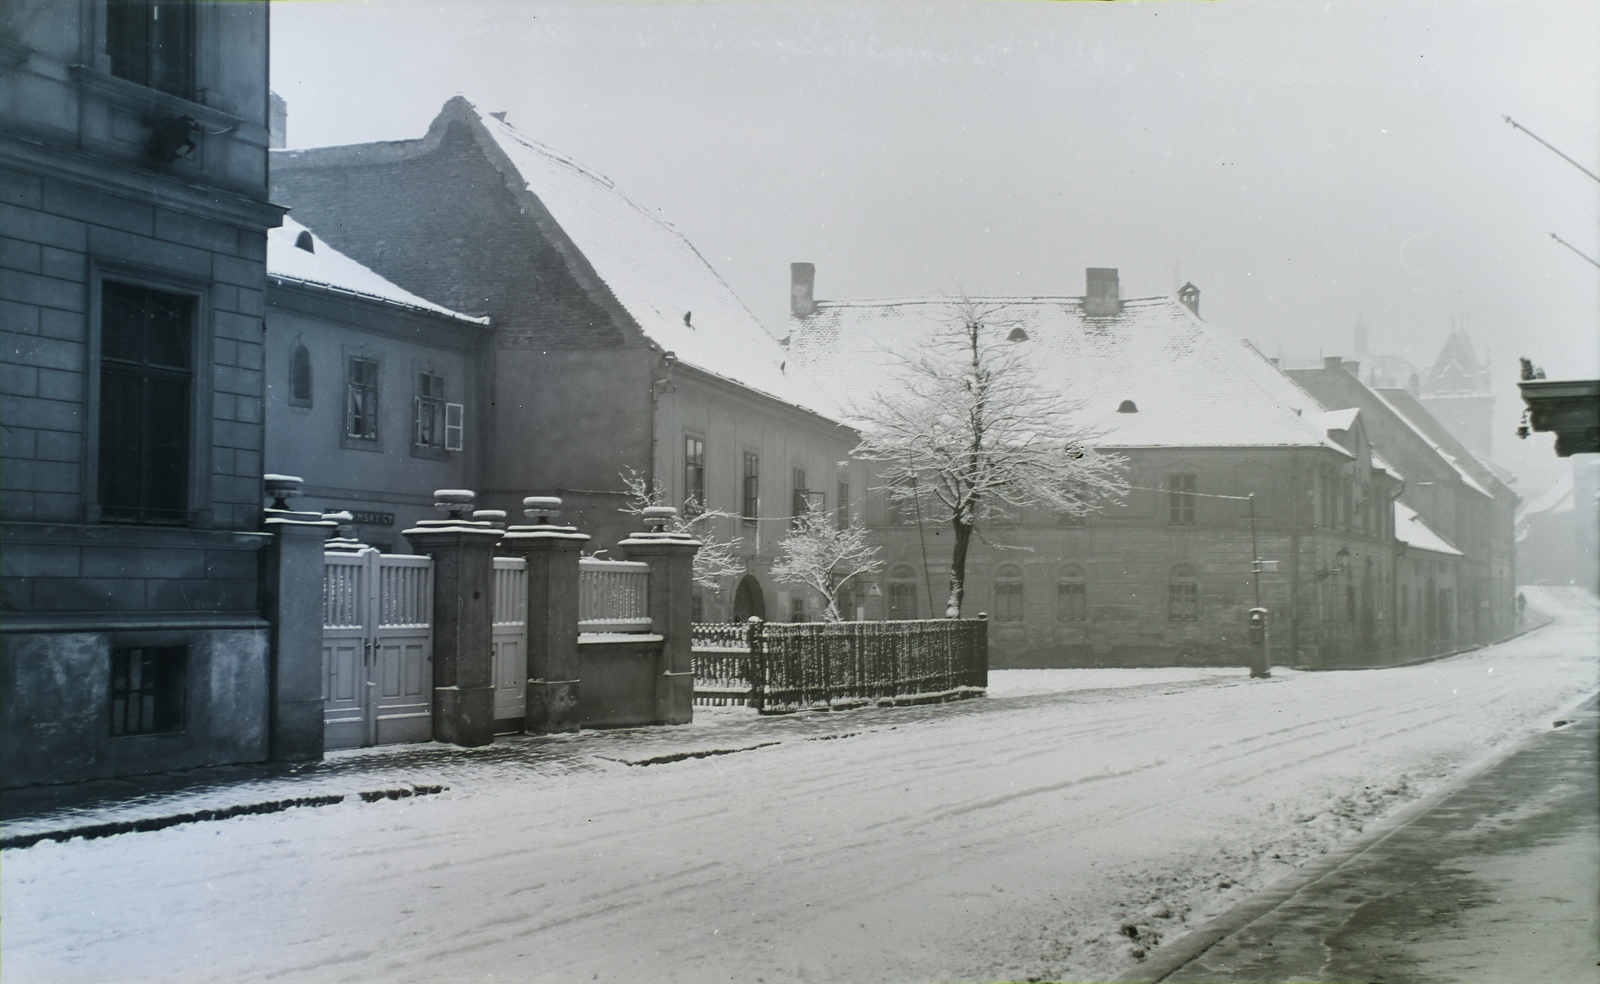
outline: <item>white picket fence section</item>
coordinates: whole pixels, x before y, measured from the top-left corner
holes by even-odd
[[[579,631],[585,633],[649,632],[651,626],[648,604],[649,565],[643,562],[613,561],[584,557],[579,561]]]
[[[493,597],[492,636],[494,691],[494,717],[497,722],[521,722],[525,715],[527,668],[527,563],[523,557],[495,557],[493,563]]]

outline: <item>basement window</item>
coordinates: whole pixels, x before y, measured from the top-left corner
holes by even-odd
[[[182,733],[185,726],[185,698],[188,649],[184,646],[115,647],[111,653],[111,735],[115,737]]]

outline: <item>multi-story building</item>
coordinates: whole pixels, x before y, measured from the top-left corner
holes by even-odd
[[[1362,414],[1336,402],[1329,413],[1266,360],[1199,318],[1199,290],[1187,285],[1178,297],[1120,298],[1116,270],[1090,270],[1086,296],[987,297],[977,300],[1037,372],[1036,382],[1080,404],[1080,423],[1101,434],[1096,446],[1127,458],[1131,493],[1081,520],[1028,511],[990,516],[968,557],[966,608],[991,617],[991,649],[997,666],[1248,662],[1247,612],[1257,604],[1255,558],[1263,559],[1259,603],[1268,608],[1275,661],[1335,665],[1392,649],[1397,476],[1373,451]],[[946,327],[955,313],[950,298],[832,301],[815,299],[811,265],[794,265],[790,351],[840,401],[862,401],[891,382],[898,358]],[[950,555],[948,530],[909,509],[891,509],[882,495],[869,496],[865,519],[888,556],[885,573],[862,591],[869,617],[927,617],[942,611]]]
[[[722,540],[737,538],[744,571],[704,594],[701,617],[792,615],[794,598],[766,575],[793,514],[807,501],[833,501],[842,488],[839,465],[855,442],[827,394],[813,384],[680,233],[595,173],[457,97],[446,104],[422,139],[274,153],[274,197],[350,258],[422,299],[492,321],[471,442],[478,450],[471,480],[483,506],[516,512],[526,494],[557,494],[567,503],[565,517],[593,535],[593,547],[609,549],[638,523],[627,515],[627,476],[637,475],[675,506],[696,505],[730,514],[715,525]]]
[[[4,523],[3,616],[0,620],[0,768],[7,786],[260,759],[268,752],[269,630],[258,603],[261,500],[266,231],[281,220],[267,196],[267,3],[10,0],[0,10],[0,414],[0,520]]]
[[[1431,603],[1440,611],[1440,631],[1461,644],[1486,642],[1509,633],[1515,626],[1515,593],[1514,518],[1519,498],[1499,475],[1447,427],[1410,390],[1403,388],[1370,388],[1360,381],[1360,363],[1328,356],[1322,369],[1288,369],[1285,374],[1323,404],[1359,408],[1375,448],[1405,478],[1404,504],[1459,553],[1459,581],[1449,598]]]

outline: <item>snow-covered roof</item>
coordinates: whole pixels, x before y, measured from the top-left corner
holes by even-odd
[[[1359,408],[1347,408],[1345,409],[1326,411],[1315,416],[1321,426],[1327,430],[1349,431],[1353,426],[1360,413]]]
[[[1571,512],[1574,504],[1574,484],[1572,476],[1568,473],[1563,475],[1551,486],[1524,504],[1520,512],[1523,517],[1546,512],[1555,513]]]
[[[1472,475],[1469,465],[1459,456],[1450,452],[1423,427],[1420,421],[1414,419],[1393,395],[1394,391],[1373,390],[1377,397],[1410,429],[1437,454],[1456,474],[1465,485],[1486,496],[1493,497],[1492,493]]]
[[[624,195],[608,179],[528,137],[492,115],[480,113],[463,100],[453,100],[446,112],[469,112],[485,130],[598,277],[644,334],[663,350],[673,352],[678,362],[829,418],[841,419],[837,403],[790,361],[787,353],[693,246],[670,224]]]
[[[1101,444],[1112,447],[1167,447],[1306,446],[1327,447],[1349,456],[1312,417],[1324,408],[1258,354],[1199,318],[1173,297],[1124,299],[1119,315],[1087,316],[1081,297],[981,297],[981,302],[1006,332],[1019,327],[1027,337],[1018,341],[1042,383],[1059,385],[1064,395],[1083,404],[1081,422],[1104,433]],[[891,385],[900,364],[895,354],[909,352],[951,324],[954,300],[943,297],[856,301],[817,301],[815,313],[791,318],[790,353],[843,404],[860,401]],[[1138,412],[1117,412],[1129,400]]]
[[[1428,527],[1415,510],[1397,499],[1394,504],[1395,514],[1394,519],[1395,539],[1406,546],[1448,555],[1463,556],[1462,552],[1453,546],[1441,536]]]
[[[302,224],[286,215],[280,228],[268,230],[267,271],[269,276],[414,309],[434,312],[477,324],[487,325],[490,319],[462,314],[409,292],[335,249]],[[303,236],[308,237],[313,248],[309,251],[299,246]]]

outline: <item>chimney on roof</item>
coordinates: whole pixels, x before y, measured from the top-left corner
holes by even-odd
[[[816,312],[817,306],[814,298],[815,266],[808,262],[793,262],[791,266],[791,314],[797,317],[808,317]]]
[[[1121,306],[1117,268],[1087,268],[1087,289],[1084,301],[1084,313],[1092,317],[1108,317],[1120,314]]]
[[[1343,359],[1339,356],[1325,356],[1323,359],[1323,366],[1325,370],[1337,370],[1342,368]]]
[[[1186,306],[1193,313],[1198,316],[1200,291],[1192,282],[1186,282],[1179,290],[1177,295],[1180,302]]]

